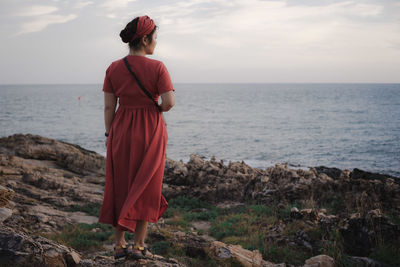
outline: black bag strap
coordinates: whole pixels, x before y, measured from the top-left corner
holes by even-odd
[[[143,91],[153,102],[159,111],[161,112],[161,106],[155,101],[151,95],[145,88],[139,80],[135,74],[132,70],[127,60],[127,57],[124,57],[123,59],[125,64],[129,71],[133,76],[137,82],[139,86]]]

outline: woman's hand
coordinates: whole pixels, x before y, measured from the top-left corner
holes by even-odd
[[[162,94],[161,93],[162,102],[160,106],[161,110],[161,111],[166,112],[170,110],[175,104],[175,96],[174,91],[169,91]]]
[[[112,93],[105,92],[104,95],[104,111],[105,129],[108,134],[110,131],[111,125],[113,120],[115,116],[115,110],[117,101],[117,97]],[[106,138],[105,144],[107,147],[107,140]]]

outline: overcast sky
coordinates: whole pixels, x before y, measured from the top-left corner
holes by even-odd
[[[159,27],[158,42],[154,55],[150,57],[164,62],[170,72],[173,82],[369,82],[400,82],[400,1],[386,0],[347,1],[321,0],[277,0],[271,1],[249,0],[187,0],[183,1],[117,0],[82,1],[78,0],[0,0],[0,84],[55,83],[103,83],[106,68],[111,62],[128,54],[127,44],[122,43],[118,33],[136,16],[149,15]]]

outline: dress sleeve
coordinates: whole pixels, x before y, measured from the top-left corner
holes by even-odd
[[[158,92],[160,95],[166,92],[171,91],[175,91],[168,71],[164,64],[161,61],[159,72],[157,86]]]
[[[104,80],[103,89],[101,89],[105,92],[112,93],[114,93],[114,92],[111,81],[109,76],[110,72],[110,67],[108,67],[106,71],[105,79]]]

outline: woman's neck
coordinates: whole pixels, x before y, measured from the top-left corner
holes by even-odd
[[[144,56],[146,56],[146,52],[143,50],[135,50],[137,51],[133,50],[130,50],[129,55]]]

